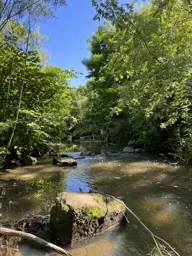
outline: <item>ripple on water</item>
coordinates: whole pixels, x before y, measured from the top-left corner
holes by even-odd
[[[100,157],[92,157],[78,160],[78,167],[70,169],[53,167],[49,162],[45,162],[33,167],[16,169],[0,175],[0,179],[3,180],[0,184],[0,202],[1,206],[0,213],[3,214],[0,218],[1,221],[9,219],[18,219],[30,213],[47,213],[54,202],[57,193],[65,191],[79,191],[80,187],[83,191],[87,191],[91,188],[96,187],[101,191],[105,190],[110,193],[123,199],[126,203],[151,229],[171,243],[177,249],[181,252],[181,255],[192,256],[191,239],[192,230],[191,215],[191,181],[188,177],[190,172],[186,169],[182,170],[168,165],[148,161],[127,155],[121,158],[120,156]],[[111,236],[105,235],[93,242],[72,250],[73,256],[83,255],[87,255],[108,256],[145,256],[149,249],[153,249],[153,244],[151,241],[143,242],[146,238],[143,234],[141,226],[131,218],[131,223],[119,233],[115,233]],[[46,251],[32,250],[30,246],[21,249],[22,256],[42,255],[46,256]]]

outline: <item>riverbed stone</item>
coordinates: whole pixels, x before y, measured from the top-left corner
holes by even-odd
[[[133,147],[132,146],[128,146],[124,148],[123,151],[123,152],[130,153],[134,153],[135,151]]]
[[[31,165],[35,165],[37,163],[37,159],[34,157],[28,155],[24,155],[22,158],[24,165],[30,166]]]
[[[67,157],[63,159],[58,159],[54,158],[52,164],[58,166],[64,167],[67,166],[65,167],[72,166],[76,166],[77,164],[77,160],[73,159],[75,158],[68,157],[67,159]]]
[[[51,234],[51,241],[59,245],[74,244],[78,243],[87,238],[90,238],[110,228],[119,223],[124,219],[124,215],[126,211],[125,207],[122,203],[118,202],[114,199],[99,194],[93,193],[86,193],[64,192],[58,196],[56,200],[56,204],[52,207],[51,212],[50,224]]]

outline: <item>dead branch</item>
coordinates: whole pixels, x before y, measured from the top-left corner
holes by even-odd
[[[26,233],[24,232],[11,229],[0,227],[0,235],[6,235],[10,236],[19,237],[28,240],[32,241],[39,244],[40,245],[48,248],[60,254],[60,255],[71,256],[71,254],[67,252],[67,251],[62,248],[55,245],[36,236],[29,233]]]
[[[173,165],[178,165],[178,164],[183,162],[179,161],[174,163],[169,160],[168,157],[167,158],[164,154],[160,153],[159,155],[164,157],[168,164]],[[173,155],[175,154],[169,153],[167,154],[169,155]]]
[[[158,253],[159,251],[161,256],[162,255],[160,247],[163,247],[165,245],[175,254],[173,255],[180,256],[180,254],[167,242],[163,239],[155,235],[140,219],[129,207],[125,205],[126,204],[117,198],[113,196],[96,190],[95,192],[105,196],[113,199],[121,204],[126,208],[128,212],[132,214],[137,221],[148,231],[152,238],[155,244],[155,248],[153,249],[157,249]],[[170,254],[167,250],[167,254],[165,255],[170,255]],[[159,242],[160,240],[161,242],[161,243]]]

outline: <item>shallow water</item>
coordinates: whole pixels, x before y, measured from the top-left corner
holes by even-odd
[[[137,155],[129,155],[113,154],[110,156],[103,156],[87,157],[78,161],[78,167],[69,169],[63,168],[53,167],[48,159],[41,162],[38,166],[21,168],[0,175],[0,222],[9,222],[20,219],[30,214],[47,214],[58,193],[64,191],[79,191],[79,188],[86,192],[90,189],[96,188],[100,191],[104,191],[117,197],[122,198],[125,202],[155,234],[168,241],[181,255],[188,256],[192,256],[192,170],[178,167],[173,167],[149,160],[149,156]],[[149,235],[135,219],[128,214],[130,224],[104,234],[82,245],[78,246],[70,251],[73,256],[139,256],[143,256],[150,252],[154,246],[153,242]],[[20,244],[20,252],[14,255],[32,256],[33,255],[42,256],[55,254],[27,244]],[[7,256],[10,254],[1,254]]]

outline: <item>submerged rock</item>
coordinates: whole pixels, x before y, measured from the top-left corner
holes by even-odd
[[[86,238],[90,238],[93,236],[98,234],[119,223],[124,218],[124,214],[126,211],[124,205],[109,197],[106,197],[99,194],[91,193],[82,193],[67,192],[60,194],[56,201],[56,205],[52,207],[51,212],[50,224],[51,234],[51,240],[55,243],[60,245],[77,243]]]
[[[73,158],[66,158],[58,160],[54,158],[52,163],[53,165],[62,166],[60,167],[64,166],[62,167],[69,166],[75,166],[77,165],[77,161]]]

